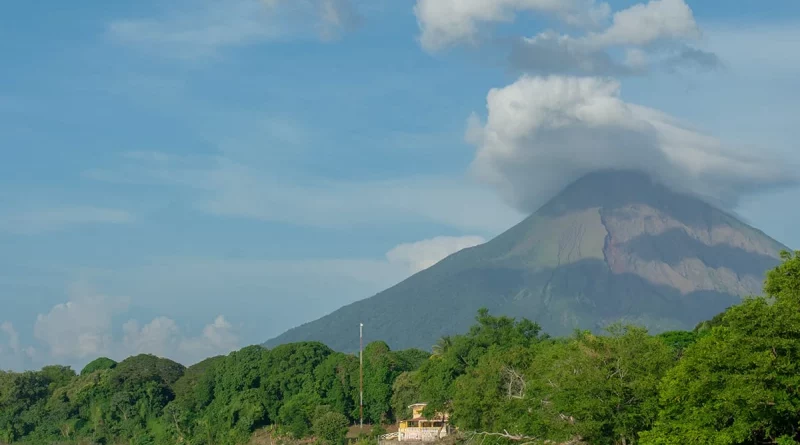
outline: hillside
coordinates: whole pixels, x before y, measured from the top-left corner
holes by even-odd
[[[383,339],[393,348],[420,347],[428,350],[440,337],[464,331],[473,323],[477,309],[487,307],[492,313],[528,318],[539,323],[551,335],[569,334],[576,328],[597,330],[618,319],[645,325],[655,332],[689,328],[738,302],[745,295],[760,294],[765,272],[779,263],[779,252],[786,247],[732,216],[692,196],[676,193],[636,172],[606,171],[587,175],[571,185],[528,218],[487,243],[458,252],[439,263],[370,298],[350,304],[326,316],[293,329],[267,342],[267,346],[299,341],[321,340],[336,350],[349,351],[358,349],[358,324],[363,321],[367,340]]]

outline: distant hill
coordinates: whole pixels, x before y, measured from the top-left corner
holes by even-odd
[[[736,303],[745,295],[760,294],[765,272],[779,264],[779,252],[786,247],[736,218],[692,196],[676,193],[637,172],[605,171],[587,175],[571,185],[527,219],[487,243],[454,254],[439,263],[370,298],[350,304],[322,318],[290,330],[265,344],[270,347],[287,342],[318,340],[339,351],[358,350],[358,324],[363,321],[368,340],[384,340],[393,348],[419,347],[427,350],[442,336],[467,331],[480,307],[486,307],[494,314],[534,319],[551,335],[568,335],[576,328],[598,330],[617,319],[645,325],[655,332],[690,328]]]

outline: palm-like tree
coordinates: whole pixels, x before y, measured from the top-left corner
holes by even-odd
[[[452,347],[453,343],[453,339],[449,336],[443,336],[438,340],[436,344],[432,346],[432,356],[442,356]]]

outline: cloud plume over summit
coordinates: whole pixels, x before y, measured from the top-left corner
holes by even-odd
[[[620,96],[620,84],[614,80],[591,77],[535,77],[523,76],[511,85],[491,90],[487,97],[487,119],[483,123],[475,114],[469,118],[467,140],[478,147],[471,171],[482,181],[496,187],[507,201],[522,211],[532,212],[570,183],[589,172],[602,169],[633,169],[643,171],[676,190],[690,191],[727,208],[732,208],[744,194],[767,188],[797,183],[798,177],[795,169],[760,156],[746,155],[660,111],[623,101]]]

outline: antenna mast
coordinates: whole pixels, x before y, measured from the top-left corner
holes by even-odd
[[[360,327],[359,331],[360,337],[360,351],[359,355],[360,365],[360,429],[364,430],[363,429],[363,323],[360,323]]]

